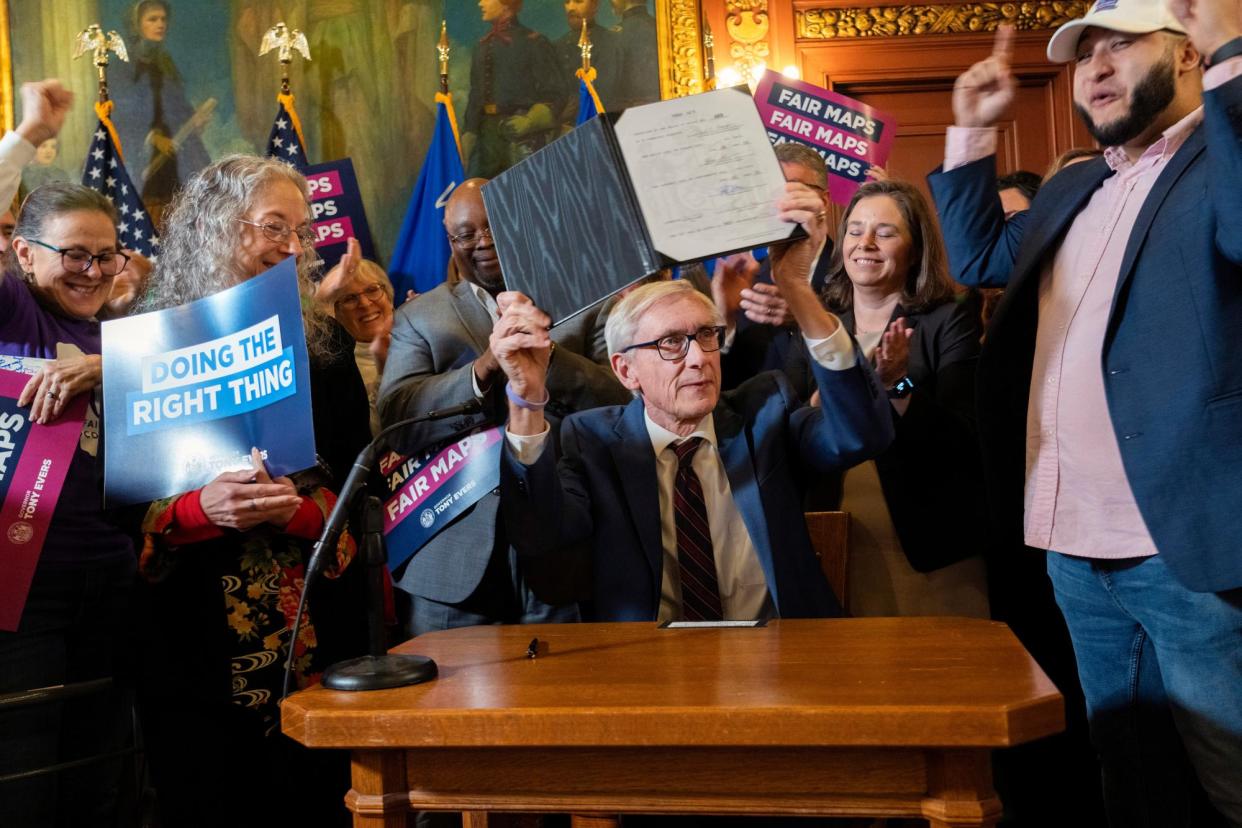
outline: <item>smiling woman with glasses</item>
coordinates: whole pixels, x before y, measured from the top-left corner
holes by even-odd
[[[367,393],[349,351],[353,343],[314,299],[313,277],[321,265],[311,237],[308,185],[299,172],[273,159],[234,155],[207,166],[188,181],[166,216],[161,254],[143,308],[154,309],[181,305],[256,277],[292,256],[296,263],[310,363],[313,433],[301,435],[324,461],[321,467],[273,480],[259,451],[252,458],[253,470],[222,473],[200,490],[150,504],[142,528],[153,541],[142,572],[149,580],[143,661],[153,666],[146,686],[148,734],[178,734],[168,739],[153,738],[147,745],[163,817],[170,825],[234,824],[239,807],[253,824],[322,824],[317,807],[341,809],[340,796],[348,787],[347,768],[316,763],[280,735],[277,701],[281,695],[283,666],[291,648],[297,686],[313,681],[324,664],[360,653],[365,646],[365,614],[355,602],[352,540],[339,545],[297,642],[291,641],[290,606],[295,606],[307,559],[344,475],[369,437]],[[327,806],[313,797],[298,797],[296,804],[270,793],[293,788],[326,792]],[[208,805],[199,794],[204,784],[216,793]],[[192,655],[185,657],[185,641],[195,641]],[[162,669],[180,653],[176,670]]]
[[[121,645],[135,565],[132,541],[103,510],[96,391],[102,379],[100,325],[97,318],[127,257],[118,250],[116,210],[104,196],[74,183],[56,182],[34,189],[22,206],[0,279],[0,356],[32,359],[29,368],[42,363],[21,392],[16,411],[0,414],[0,479],[13,430],[30,431],[32,422],[81,431],[58,500],[41,503],[51,518],[16,631],[0,631],[0,694],[67,683],[107,678],[114,674],[113,655]],[[0,776],[121,749],[120,739],[105,728],[74,726],[71,721],[119,722],[126,713],[117,695],[105,693],[66,704],[65,717],[49,715],[47,707],[0,713]],[[57,825],[82,823],[101,818],[120,780],[120,764],[98,763],[75,774],[73,802],[56,796],[53,778],[39,777],[0,786],[0,811],[9,825]],[[85,399],[87,424],[63,422],[65,410]],[[20,541],[22,522],[6,524],[10,540]],[[2,579],[11,578],[17,566],[6,558]]]

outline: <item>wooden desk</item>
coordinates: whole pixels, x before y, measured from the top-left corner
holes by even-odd
[[[421,686],[365,693],[334,692],[317,687],[292,695],[283,705],[283,732],[309,747],[350,748],[353,752],[353,789],[345,796],[356,826],[396,828],[411,809],[466,811],[467,825],[486,825],[485,811],[565,812],[601,816],[623,813],[684,813],[925,817],[935,826],[991,826],[1001,813],[990,779],[990,750],[1050,735],[1063,727],[1063,703],[1056,689],[1003,624],[969,619],[892,618],[773,622],[763,629],[661,630],[651,623],[472,627],[425,635],[396,649],[434,657],[441,677]],[[537,659],[525,655],[535,636],[542,643]]]

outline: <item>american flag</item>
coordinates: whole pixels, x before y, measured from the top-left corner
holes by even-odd
[[[288,110],[284,101],[280,101],[268,142],[267,155],[281,160],[299,170],[304,172],[309,165],[305,149],[294,125],[295,119]]]
[[[140,194],[134,186],[104,123],[100,120],[94,133],[83,170],[82,183],[106,196],[114,204],[120,215],[118,228],[121,247],[136,251],[154,262],[157,257],[159,241],[152,221],[140,198]]]

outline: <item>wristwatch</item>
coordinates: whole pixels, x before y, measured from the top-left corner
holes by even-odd
[[[889,399],[903,399],[909,396],[914,389],[914,382],[907,376],[900,379],[891,387],[887,391],[887,395]]]
[[[1209,67],[1214,66],[1228,59],[1242,55],[1242,37],[1237,37],[1227,42],[1213,53],[1208,59],[1207,64]]]

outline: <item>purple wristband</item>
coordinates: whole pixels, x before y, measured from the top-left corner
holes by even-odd
[[[545,396],[543,400],[539,402],[528,401],[517,394],[512,388],[510,383],[506,382],[505,389],[506,395],[511,402],[521,408],[534,411],[542,411],[550,400],[550,395],[545,387]]]

